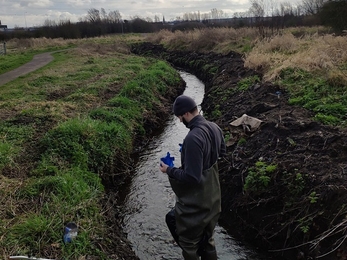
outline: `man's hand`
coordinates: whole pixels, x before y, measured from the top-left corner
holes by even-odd
[[[161,172],[166,173],[168,166],[168,165],[161,161],[160,162],[159,168]]]

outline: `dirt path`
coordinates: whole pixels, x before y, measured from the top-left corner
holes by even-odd
[[[21,76],[25,75],[38,69],[46,65],[52,61],[54,59],[51,53],[43,53],[41,54],[35,55],[33,59],[29,62],[13,70],[0,75],[0,86],[1,86]]]

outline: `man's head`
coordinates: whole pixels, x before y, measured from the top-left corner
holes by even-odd
[[[177,97],[173,105],[173,109],[174,113],[187,128],[188,124],[192,118],[199,114],[197,108],[195,101],[191,98],[187,96],[183,95]]]
[[[181,95],[177,97],[173,105],[173,111],[176,116],[183,116],[185,113],[194,111],[194,110],[197,106],[194,100],[190,97],[183,95]]]

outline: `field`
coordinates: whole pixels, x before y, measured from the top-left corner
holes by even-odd
[[[5,258],[14,254],[32,254],[50,258],[81,259],[88,256],[97,259],[112,259],[129,256],[123,259],[135,259],[119,226],[114,204],[117,198],[107,198],[107,189],[116,187],[126,175],[127,160],[139,138],[158,126],[158,117],[165,118],[169,113],[168,106],[184,87],[175,70],[166,63],[152,57],[170,58],[169,63],[183,65],[205,80],[208,89],[203,106],[207,117],[222,126],[229,145],[229,156],[220,169],[224,194],[223,209],[237,208],[239,213],[232,216],[225,214],[221,221],[239,221],[245,239],[262,234],[264,239],[258,241],[263,248],[279,252],[277,242],[282,243],[280,249],[294,246],[306,254],[313,254],[308,247],[310,243],[317,246],[329,233],[334,240],[324,248],[336,253],[338,247],[333,242],[343,240],[344,216],[344,199],[346,144],[345,133],[347,106],[347,38],[330,35],[325,28],[292,28],[265,39],[259,37],[256,29],[216,28],[173,33],[166,31],[144,37],[135,35],[106,37],[71,41],[67,40],[36,39],[8,42],[8,55],[0,57],[0,74],[29,61],[35,53],[54,52],[54,61],[42,69],[0,87],[0,138],[1,204],[0,254]],[[259,117],[266,123],[261,132],[243,133],[229,127],[229,123],[244,113]],[[75,220],[82,228],[77,243],[64,245],[61,240],[64,223]],[[132,44],[147,42],[164,45],[164,49],[155,47],[143,50],[147,57],[131,54]],[[261,223],[246,217],[250,214],[269,221]],[[284,242],[285,232],[293,232],[293,240]],[[325,206],[337,202],[326,212]],[[264,247],[264,240],[273,244]],[[330,213],[336,217],[332,221]]]

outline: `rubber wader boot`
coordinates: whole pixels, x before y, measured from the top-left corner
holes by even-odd
[[[216,250],[210,251],[208,251],[204,250],[201,254],[201,260],[217,260],[217,255]]]

